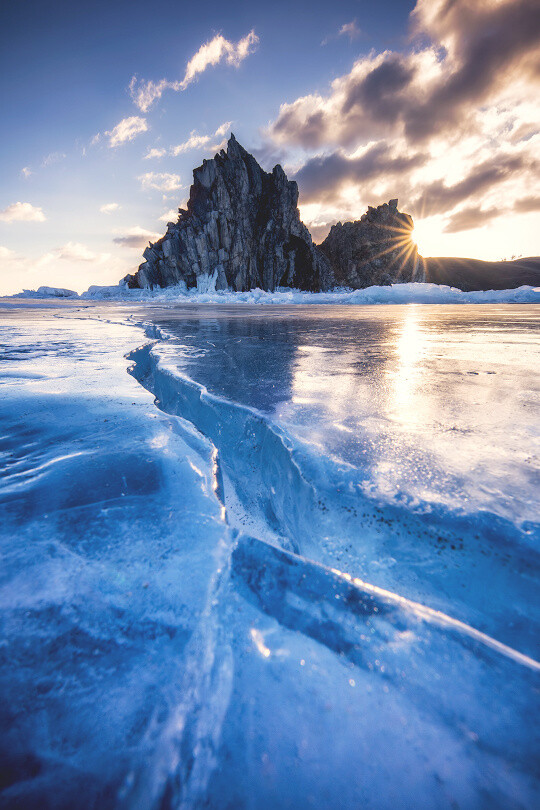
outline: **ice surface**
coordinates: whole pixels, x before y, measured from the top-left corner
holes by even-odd
[[[33,808],[430,808],[534,808],[538,802],[538,471],[539,317],[535,306],[252,307],[116,303],[11,301],[0,306],[4,351],[0,365],[1,423],[0,533],[4,563],[0,579],[1,651],[1,806]]]

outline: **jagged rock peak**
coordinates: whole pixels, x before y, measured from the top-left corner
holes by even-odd
[[[338,223],[332,227],[324,242],[318,247],[329,258],[337,285],[344,285],[357,289],[375,285],[387,285],[398,282],[424,281],[423,263],[419,261],[417,246],[412,240],[413,222],[411,215],[398,211],[398,200],[394,199],[375,208],[370,206],[358,221]]]
[[[281,166],[276,165],[271,173],[265,172],[252,155],[245,150],[231,133],[227,147],[195,169],[187,209],[180,209],[177,223],[168,223],[166,235],[144,250],[144,262],[133,276],[127,276],[125,280],[131,287],[163,287],[181,284],[204,291],[226,289],[241,291],[257,287],[271,291],[280,286],[289,286],[307,290],[328,289],[333,281],[329,262],[313,243],[308,230],[300,220],[298,209],[298,188],[296,182],[288,180]]]

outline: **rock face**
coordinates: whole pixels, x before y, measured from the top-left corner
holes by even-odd
[[[231,136],[227,148],[194,170],[187,210],[180,209],[177,223],[168,223],[166,235],[144,250],[145,261],[134,275],[126,276],[125,280],[130,287],[164,287],[178,284],[204,291],[227,289],[242,291],[257,287],[267,290],[282,286],[311,290],[327,289],[334,283],[328,259],[316,248],[306,227],[300,220],[297,206],[298,190],[296,182],[288,180],[281,166],[276,165],[271,174],[265,172],[251,155]]]
[[[409,215],[399,212],[397,208],[398,201],[395,199],[376,208],[369,207],[367,212],[358,221],[335,224],[320,247],[330,261],[337,285],[343,285],[357,289],[375,285],[387,285],[399,282],[424,281],[423,264],[419,260],[416,244],[412,240],[413,220]]]

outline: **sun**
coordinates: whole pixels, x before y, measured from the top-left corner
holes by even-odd
[[[440,251],[436,246],[440,245],[441,237],[440,225],[431,218],[419,219],[414,221],[414,228],[411,234],[411,239],[417,244],[418,252],[421,256],[428,256],[439,255]]]

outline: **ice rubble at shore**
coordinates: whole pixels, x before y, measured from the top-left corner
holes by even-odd
[[[416,282],[370,287],[359,290],[340,288],[324,293],[313,293],[292,289],[283,289],[273,292],[256,289],[244,292],[216,291],[211,277],[209,283],[187,291],[185,285],[151,290],[128,289],[125,285],[101,286],[90,286],[88,290],[79,295],[75,291],[51,287],[40,287],[37,291],[25,290],[13,297],[32,299],[63,298],[100,301],[104,300],[157,303],[246,304],[268,304],[272,305],[301,304],[371,305],[376,304],[476,304],[540,303],[540,287],[524,286],[515,289],[466,292],[449,286]]]

